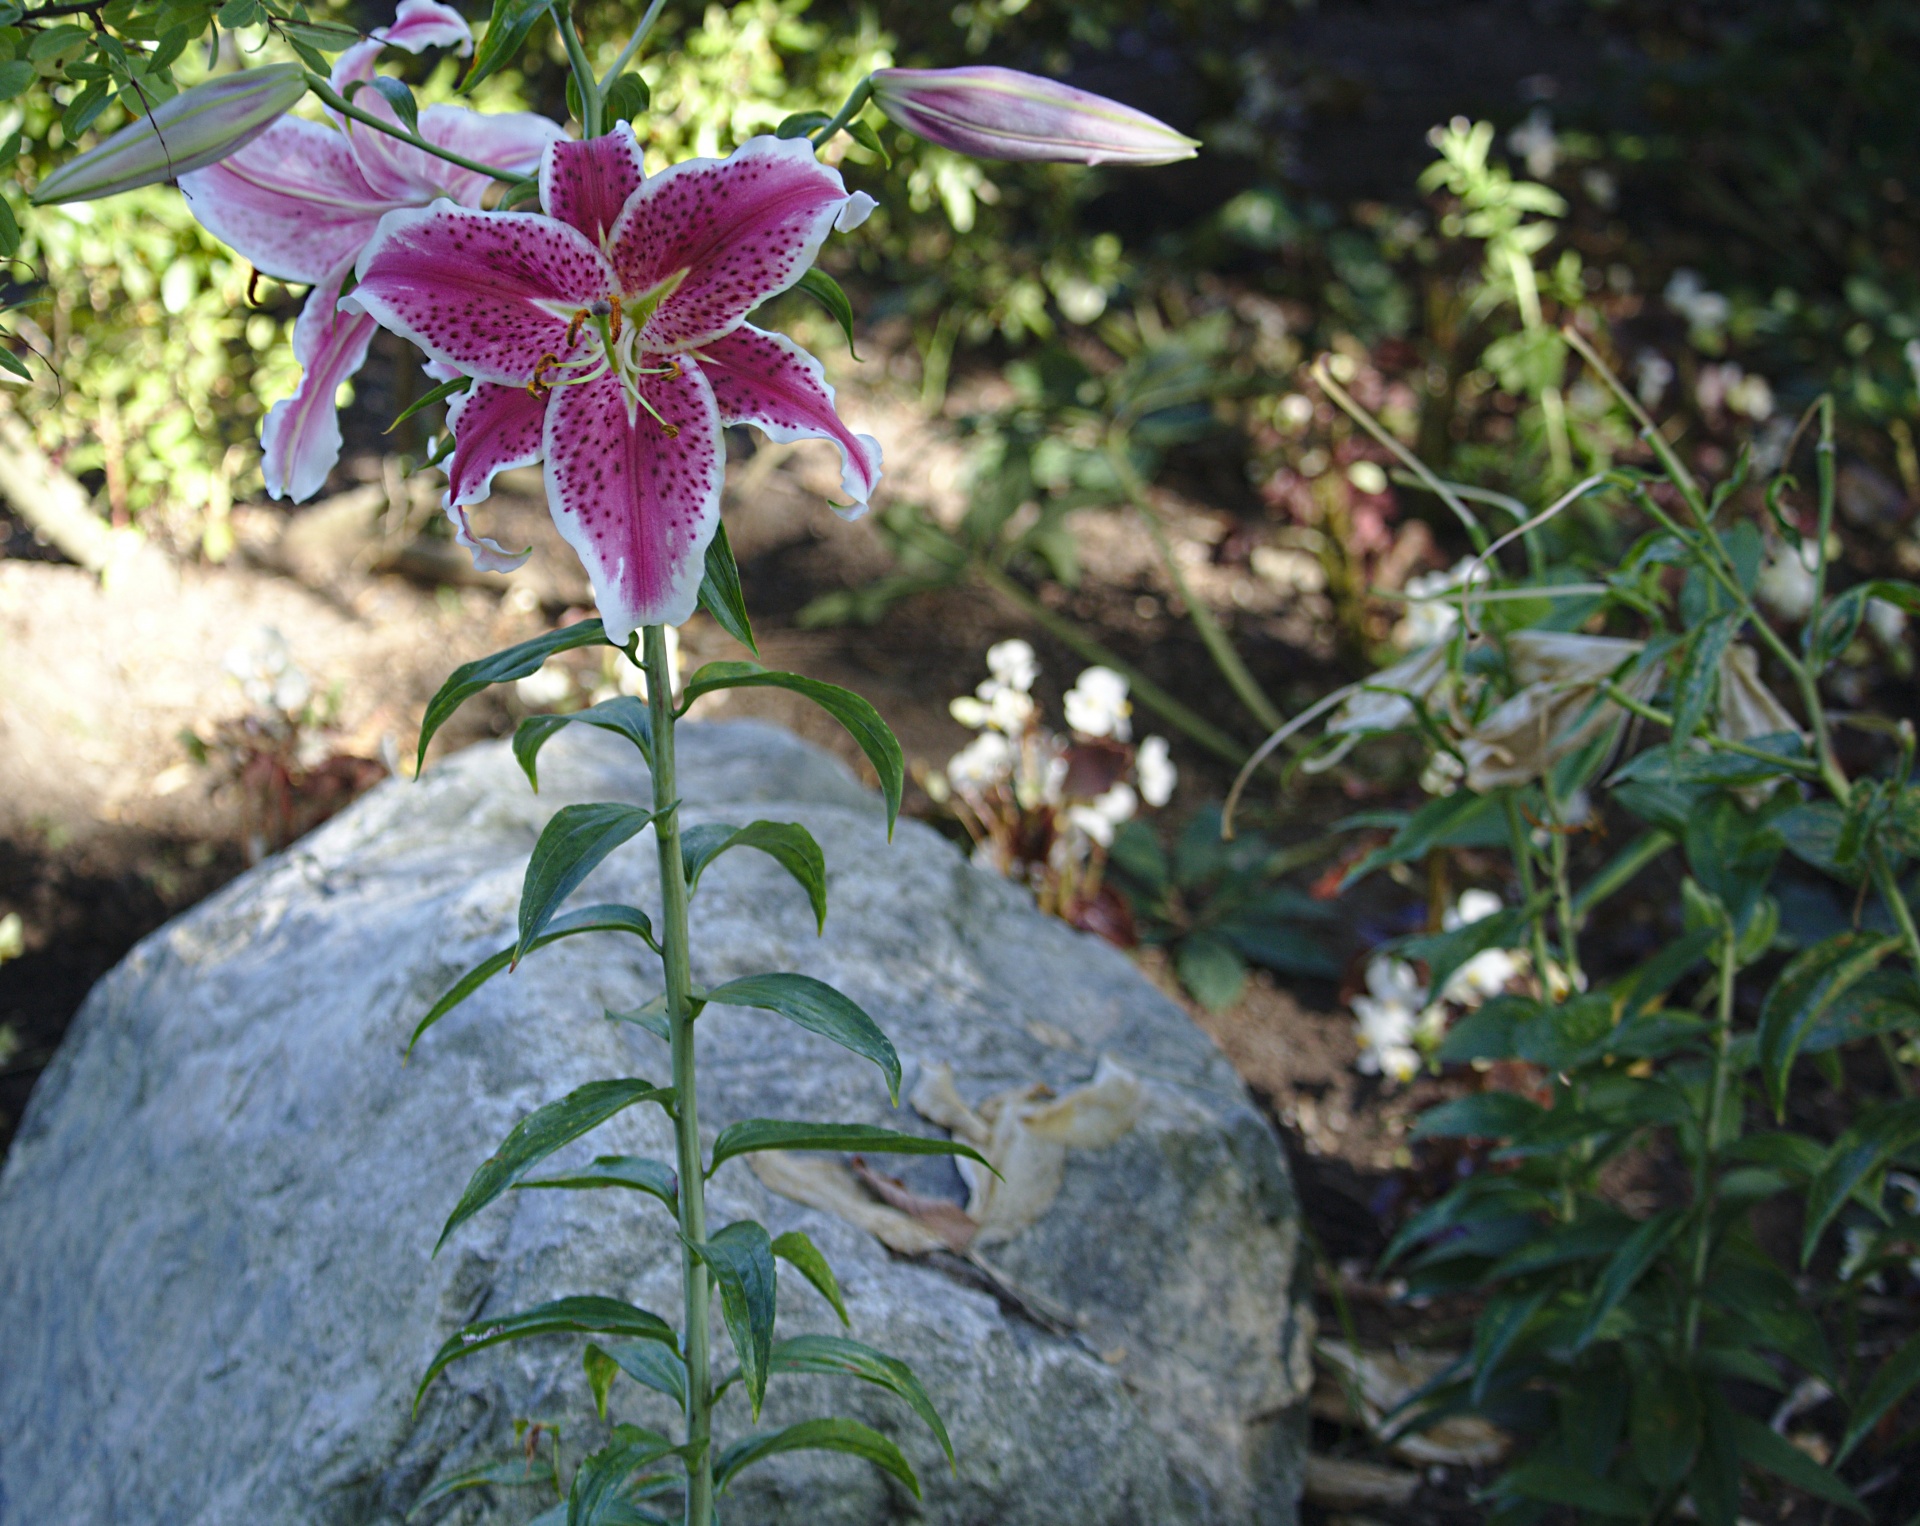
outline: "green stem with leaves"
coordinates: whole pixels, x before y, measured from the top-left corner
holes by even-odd
[[[854,88],[839,110],[829,121],[809,137],[816,149],[826,145],[838,133],[856,118],[865,107],[871,95],[871,78],[863,78]]]
[[[697,1120],[694,1022],[688,922],[688,896],[679,827],[671,667],[663,627],[649,625],[643,632],[643,658],[651,723],[653,811],[660,871],[661,925],[659,930],[665,974],[665,1006],[671,1041],[680,1230],[682,1245],[684,1307],[683,1354],[686,1366],[686,1437],[689,1447],[685,1526],[711,1526],[713,1491],[711,1435],[710,1275],[691,1247],[706,1244],[704,1191],[705,1171]]]
[[[1722,937],[1717,1001],[1714,1063],[1695,1174],[1695,1224],[1685,1328],[1685,1345],[1689,1353],[1697,1349],[1711,1244],[1714,1173],[1732,1068],[1731,1058],[1735,987],[1738,970],[1738,935],[1729,916]]]
[[[353,105],[338,93],[325,78],[309,70],[306,77],[310,90],[329,108],[357,123],[395,138],[444,161],[502,182],[517,183],[529,178],[507,170],[471,159],[433,143],[395,123],[386,121]]]
[[[599,88],[602,98],[637,54],[652,30],[664,5],[665,0],[653,0],[647,10],[617,57],[600,80]]]
[[[570,68],[578,96],[583,139],[600,137],[603,131],[601,93],[597,77],[588,60],[584,46],[573,23],[569,5],[563,4],[554,9],[555,21],[569,60]]]

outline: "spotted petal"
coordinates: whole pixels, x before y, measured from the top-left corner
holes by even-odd
[[[539,184],[542,207],[547,214],[570,224],[601,247],[631,195],[644,181],[643,154],[629,124],[622,121],[602,137],[584,141],[560,140],[548,147],[540,165]]]
[[[608,637],[620,644],[641,624],[681,624],[693,613],[704,574],[704,553],[718,526],[724,465],[718,413],[709,384],[696,364],[682,358],[680,375],[641,377],[644,398],[677,433],[671,436],[645,409],[630,412],[625,392],[614,377],[557,389],[548,409],[544,448],[548,497],[555,524],[587,568]]]
[[[205,228],[264,273],[286,281],[317,285],[354,259],[390,206],[367,183],[344,136],[321,124],[285,116],[252,143],[218,163],[180,177],[180,184],[191,211]]]
[[[728,333],[760,302],[794,284],[808,268],[850,199],[838,171],[817,161],[807,139],[752,138],[725,160],[693,159],[676,164],[647,182],[630,198],[609,240],[622,291],[632,298],[667,288],[641,334],[640,347],[657,352],[681,351]]]
[[[531,394],[525,387],[509,387],[478,381],[464,393],[457,395],[448,409],[447,422],[456,444],[447,466],[447,501],[450,508],[480,502],[490,496],[492,478],[503,470],[534,464],[540,457],[547,401]]]
[[[438,360],[485,381],[525,386],[547,355],[565,362],[582,348],[580,340],[568,341],[569,314],[607,296],[613,277],[605,257],[576,230],[538,214],[468,210],[442,200],[425,209],[403,209],[388,213],[359,259],[357,284],[349,300]]]
[[[295,325],[293,349],[304,373],[293,395],[274,404],[264,420],[262,473],[269,495],[300,503],[320,492],[339,457],[342,441],[335,403],[338,387],[361,368],[377,325],[368,315],[339,311],[340,290],[346,271],[343,265],[330,279],[314,287]]]
[[[728,335],[701,346],[697,355],[716,397],[723,425],[751,423],[777,442],[824,437],[839,446],[843,460],[842,491],[857,504],[866,505],[880,478],[881,446],[873,436],[854,433],[838,418],[833,391],[818,360],[787,337],[744,324]]]

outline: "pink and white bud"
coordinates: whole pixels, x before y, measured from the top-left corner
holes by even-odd
[[[929,142],[975,158],[1147,166],[1193,158],[1200,144],[1151,116],[1101,96],[1020,71],[991,66],[944,69],[881,69],[870,76],[872,99],[893,122]]]
[[[301,99],[307,89],[304,68],[296,62],[249,69],[215,78],[175,96],[44,178],[29,196],[36,205],[91,200],[165,181],[217,163],[260,136]]]

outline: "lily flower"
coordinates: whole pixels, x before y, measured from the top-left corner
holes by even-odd
[[[682,624],[695,608],[707,547],[718,525],[724,464],[721,426],[749,422],[777,441],[823,437],[841,448],[844,492],[864,506],[879,479],[880,445],[842,424],[819,362],[788,338],[747,325],[746,314],[805,274],[830,230],[856,227],[874,204],[816,158],[805,139],[752,138],[725,160],[691,159],[646,180],[639,145],[624,124],[604,137],[549,144],[539,170],[542,213],[471,210],[449,201],[388,213],[361,255],[349,304],[418,345],[436,362],[475,378],[453,419],[455,449],[447,465],[449,511],[486,498],[496,472],[544,459],[548,502],[557,527],[587,567],[608,637],[620,644],[641,624]]]
[[[359,371],[377,324],[364,314],[339,310],[342,285],[385,214],[398,207],[423,206],[442,196],[475,207],[493,180],[330,112],[331,125],[284,115],[250,144],[216,163],[179,177],[190,208],[203,226],[270,277],[313,287],[294,329],[294,351],[304,371],[297,392],[273,405],[262,428],[263,474],[269,495],[303,501],[321,490],[342,446],[334,400],[339,386]],[[531,174],[548,144],[564,135],[559,125],[531,113],[484,115],[460,107],[433,105],[418,114],[421,138],[510,174]],[[392,46],[416,53],[434,45],[472,51],[471,31],[457,12],[435,0],[402,0],[393,23],[339,55],[330,82],[341,95],[372,78],[379,53]],[[392,118],[392,108],[376,90],[359,90],[354,105],[370,114]]]

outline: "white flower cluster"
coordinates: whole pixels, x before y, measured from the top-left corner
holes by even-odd
[[[1459,622],[1459,592],[1464,585],[1487,582],[1491,574],[1483,561],[1470,555],[1461,559],[1451,569],[1420,574],[1407,580],[1404,590],[1408,599],[1406,613],[1392,631],[1392,641],[1399,650],[1410,651],[1424,649],[1449,638]]]
[[[958,798],[979,827],[976,857],[1008,873],[1021,872],[1016,857],[1030,837],[1017,829],[1020,817],[1043,815],[1054,825],[1047,866],[1058,871],[1087,858],[1092,847],[1108,848],[1118,826],[1136,814],[1142,801],[1156,809],[1169,801],[1178,778],[1165,739],[1148,736],[1128,757],[1126,746],[1133,736],[1127,678],[1105,667],[1086,668],[1063,700],[1070,737],[1061,737],[1042,724],[1031,691],[1040,671],[1034,650],[1023,640],[997,642],[987,653],[988,676],[971,694],[951,701],[953,718],[979,733],[927,782],[935,798]],[[1076,751],[1114,759],[1105,770],[1076,768]],[[1089,774],[1102,779],[1097,793],[1078,793],[1075,781]]]
[[[306,710],[315,693],[310,679],[297,663],[284,636],[274,627],[262,626],[226,654],[223,667],[255,710],[278,717],[297,718]]]
[[[1455,970],[1437,996],[1432,996],[1409,962],[1386,955],[1375,956],[1366,969],[1367,994],[1353,998],[1351,1005],[1358,1028],[1360,1055],[1356,1064],[1364,1074],[1381,1074],[1403,1084],[1411,1080],[1447,1031],[1450,1006],[1469,1010],[1504,992],[1512,981],[1528,969],[1526,953],[1502,949],[1484,949]],[[1451,931],[1496,914],[1504,908],[1500,896],[1487,890],[1467,890],[1443,919],[1444,930]]]

